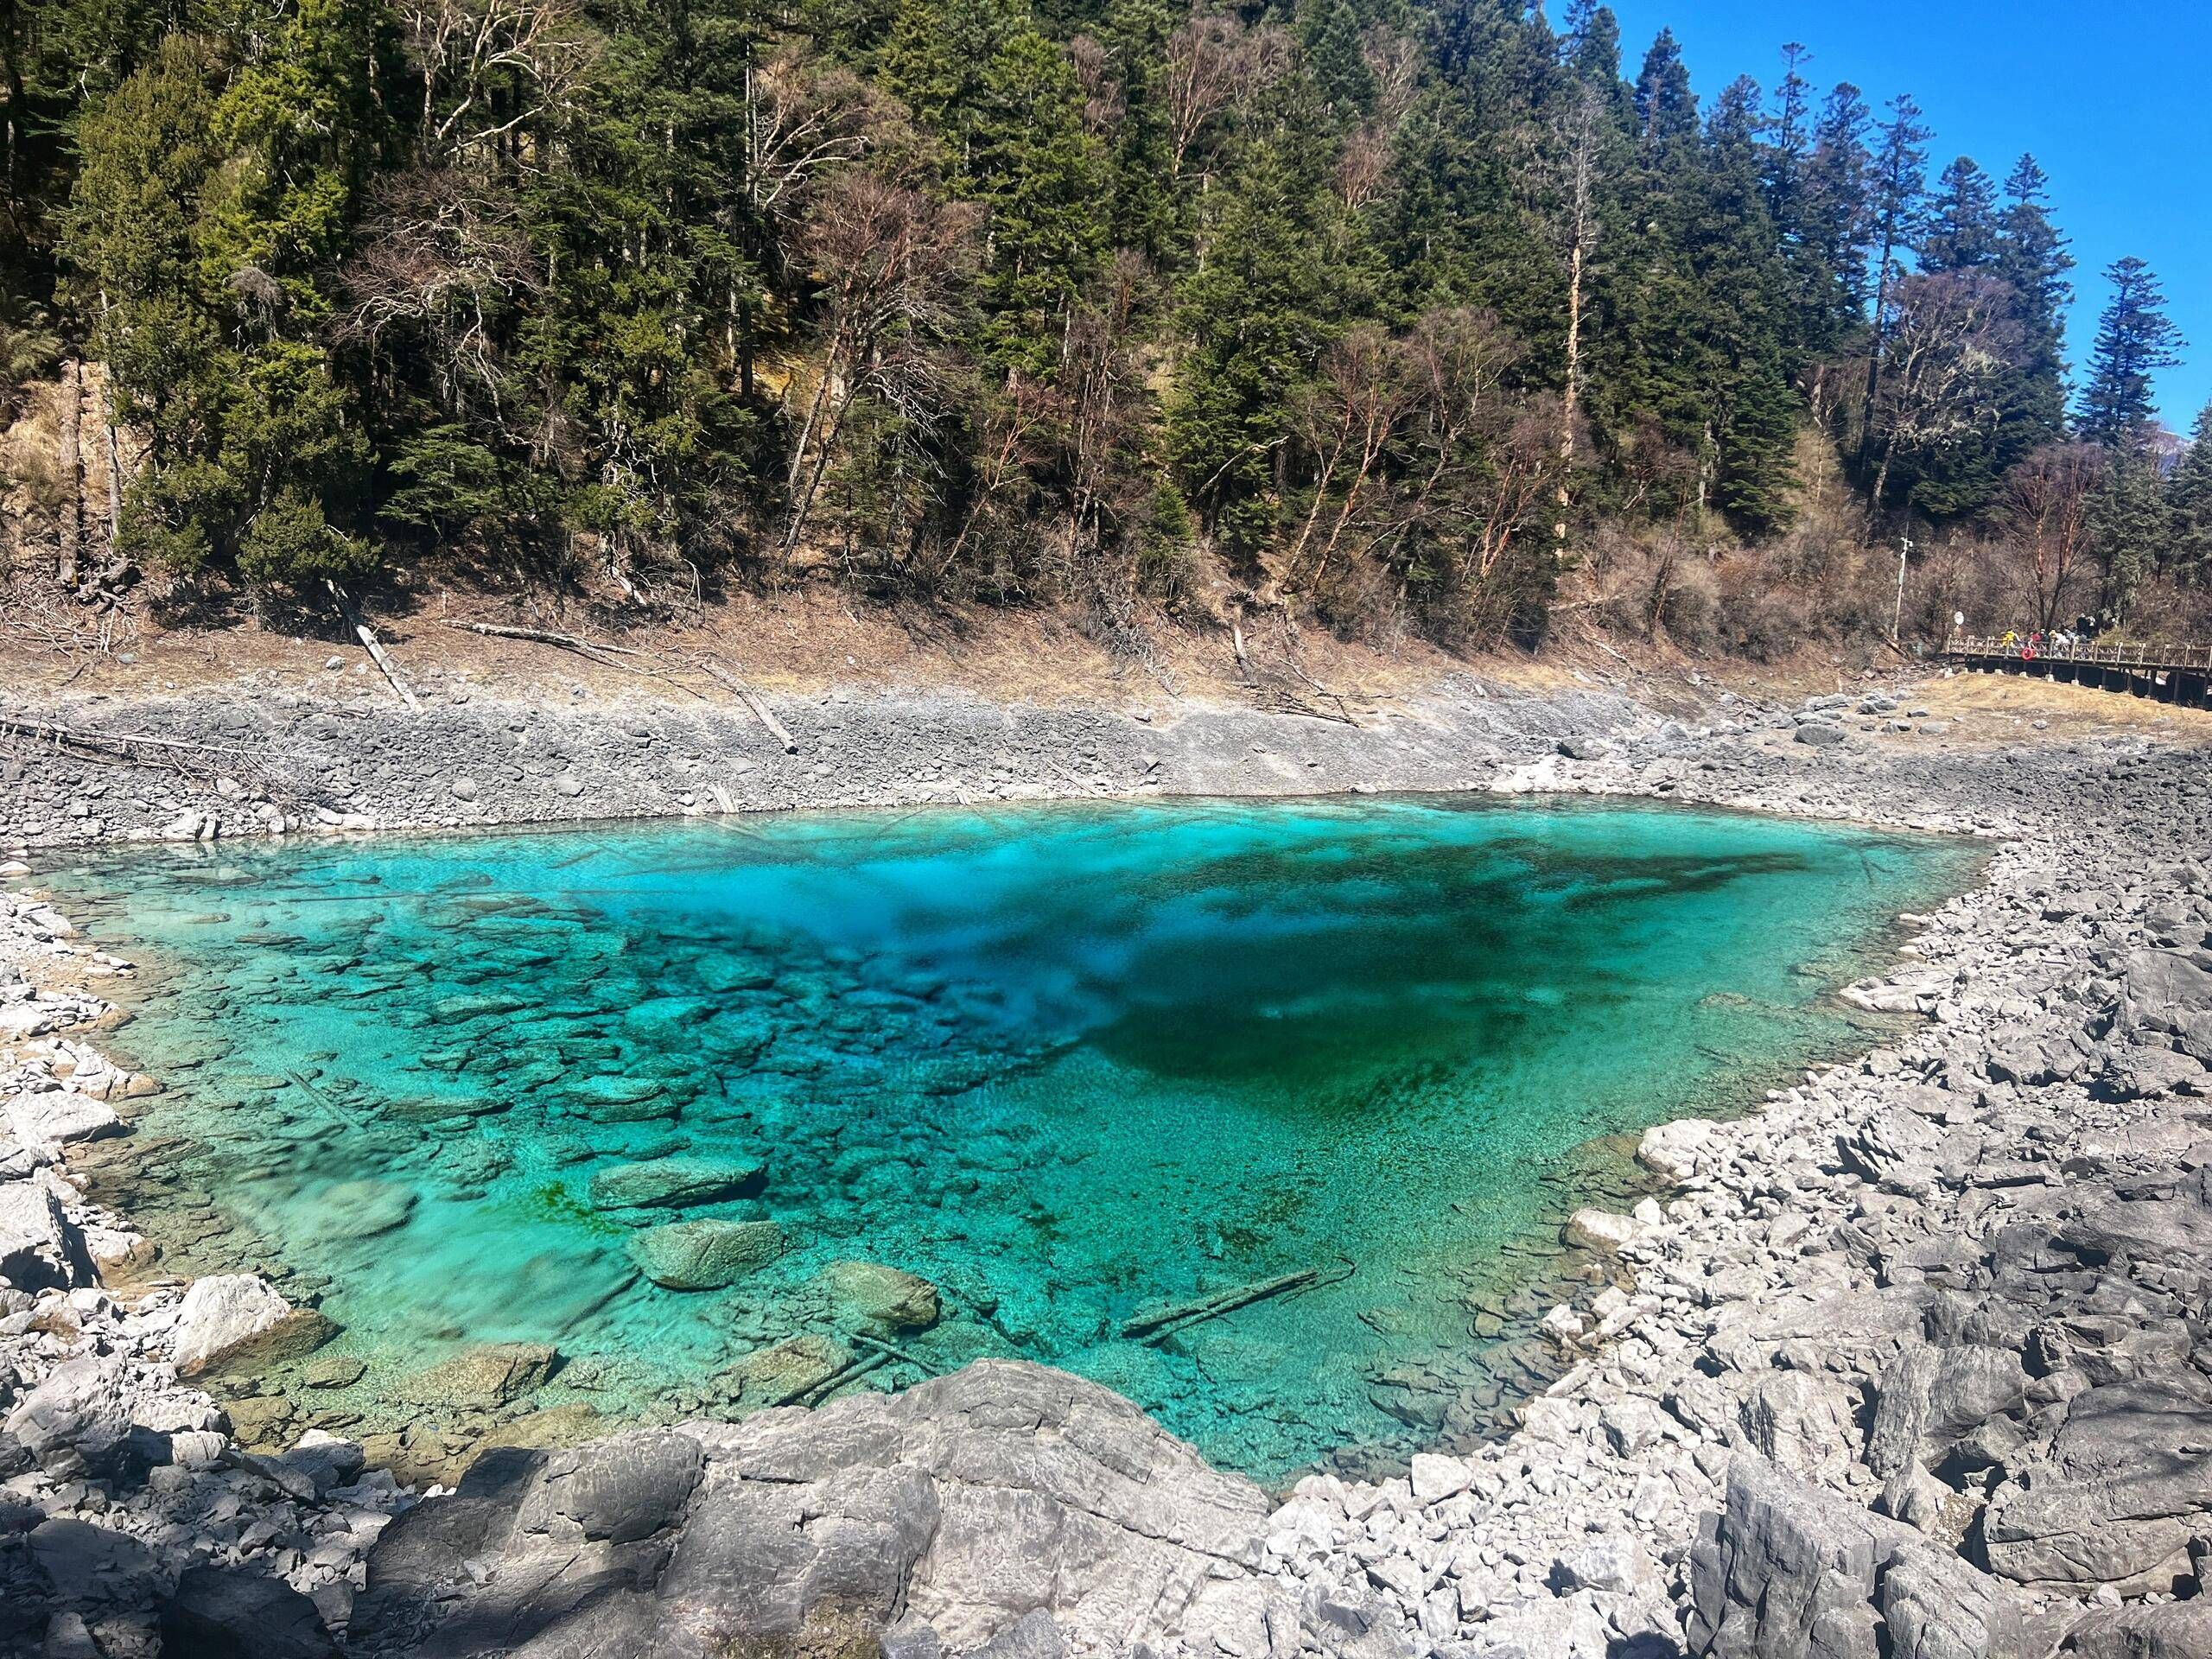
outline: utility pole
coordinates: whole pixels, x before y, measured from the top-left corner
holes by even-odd
[[[1899,565],[1891,639],[1893,645],[1900,645],[1902,601],[1906,576],[1907,560],[1913,545],[1912,539],[1908,536],[1901,536],[1899,539]]]

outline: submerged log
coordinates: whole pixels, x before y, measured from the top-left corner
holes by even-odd
[[[1121,1335],[1152,1344],[1194,1325],[1264,1300],[1325,1283],[1333,1284],[1351,1276],[1353,1269],[1350,1264],[1325,1278],[1320,1268],[1308,1268],[1222,1291],[1141,1314],[1123,1323]]]
[[[878,1352],[889,1360],[896,1360],[913,1366],[925,1376],[939,1375],[938,1370],[928,1363],[904,1350],[861,1332],[853,1332],[850,1340]]]

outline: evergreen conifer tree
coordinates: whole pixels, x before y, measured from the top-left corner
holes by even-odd
[[[2163,288],[2141,259],[2127,256],[2113,263],[2104,274],[2113,292],[2101,316],[2077,410],[2077,424],[2083,437],[2117,450],[2133,451],[2146,448],[2154,430],[2153,382],[2158,371],[2177,365],[2182,340],[2178,329],[2166,315]]]
[[[2212,404],[2208,404],[2194,423],[2190,442],[2174,468],[2167,484],[2166,568],[2180,582],[2200,586],[2212,582]]]
[[[1874,452],[1874,418],[1891,319],[1891,302],[1897,277],[1902,274],[1901,256],[1915,238],[1923,208],[1928,130],[1922,122],[1920,108],[1910,95],[1900,95],[1891,101],[1888,116],[1877,134],[1869,179],[1868,245],[1873,264],[1872,334],[1861,412],[1858,455],[1863,470]]]
[[[1993,270],[2013,291],[2018,340],[2018,390],[2005,441],[2007,467],[2039,444],[2059,438],[2064,428],[2065,377],[2064,341],[2065,313],[2074,291],[2067,278],[2075,263],[2045,207],[2047,180],[2031,156],[2023,156],[2009,176]]]
[[[1972,270],[1993,264],[1999,257],[1999,227],[1995,187],[1990,178],[1970,157],[1959,156],[1945,168],[1928,205],[1920,249],[1921,268],[1930,272]]]

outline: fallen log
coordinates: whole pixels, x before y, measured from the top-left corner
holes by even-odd
[[[1219,1292],[1136,1316],[1122,1324],[1122,1336],[1154,1344],[1194,1325],[1264,1300],[1325,1283],[1336,1283],[1351,1275],[1352,1267],[1348,1263],[1342,1270],[1325,1279],[1320,1268],[1308,1268]]]
[[[326,585],[344,616],[381,672],[410,712],[420,712],[420,703],[403,680],[372,631],[335,582],[326,578]]]
[[[744,682],[714,659],[702,657],[697,660],[700,669],[741,698],[760,723],[779,742],[785,753],[797,753],[798,747],[796,740]]]
[[[602,654],[639,656],[645,654],[636,648],[605,644],[557,632],[470,620],[448,620],[445,626],[474,632],[480,636],[518,639],[543,644],[594,657]]]

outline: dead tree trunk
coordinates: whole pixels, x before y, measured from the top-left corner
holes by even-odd
[[[121,541],[121,509],[126,480],[124,474],[118,429],[111,418],[104,421],[108,467],[108,512],[111,557],[114,556]]]
[[[82,496],[80,438],[82,391],[80,366],[75,357],[69,357],[61,365],[60,392],[60,448],[58,471],[62,499],[59,508],[57,576],[63,588],[73,588],[78,585],[81,534]]]

